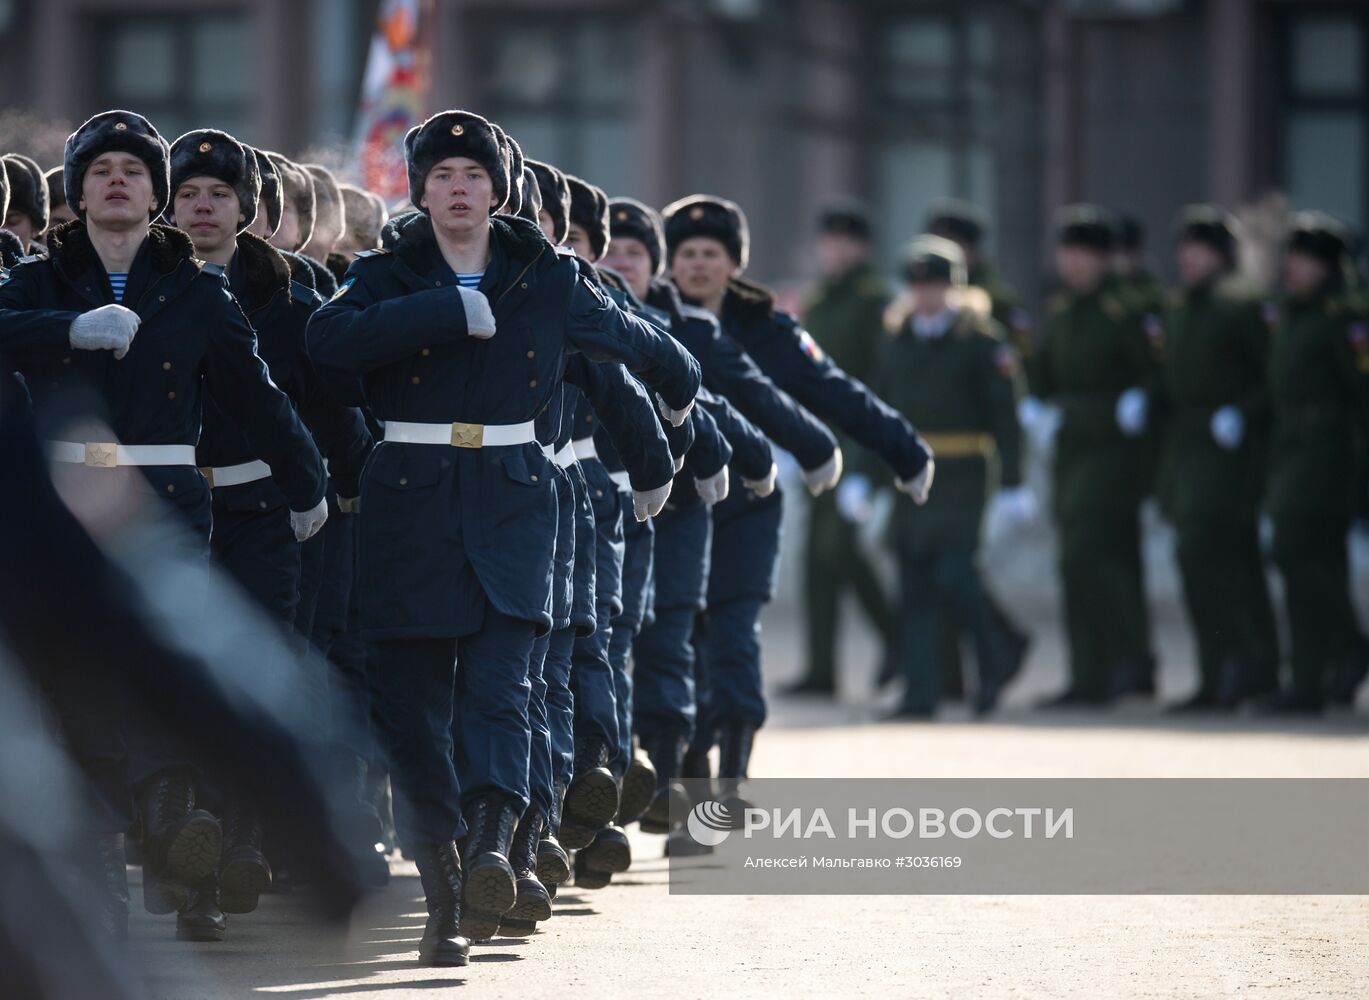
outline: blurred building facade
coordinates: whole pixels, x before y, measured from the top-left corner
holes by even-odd
[[[1008,278],[1030,299],[1040,293],[1049,222],[1055,206],[1090,199],[1138,214],[1152,232],[1152,254],[1161,265],[1170,216],[1179,203],[1205,198],[1237,206],[1274,187],[1286,191],[1293,206],[1323,208],[1362,228],[1369,219],[1369,2],[1362,0],[480,0],[436,0],[434,105],[477,109],[507,126],[530,155],[551,160],[606,187],[659,205],[696,189],[724,194],[744,205],[753,223],[753,271],[768,280],[803,275],[813,211],[832,194],[859,194],[877,210],[885,260],[918,229],[930,200],[951,194],[981,203],[994,223],[993,247]],[[291,154],[347,141],[377,0],[0,0],[0,35],[9,41],[0,69],[2,107],[72,124],[105,107],[126,106],[144,113],[171,137],[192,126],[215,125]]]

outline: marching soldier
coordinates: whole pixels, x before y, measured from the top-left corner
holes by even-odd
[[[1269,366],[1269,388],[1274,414],[1266,508],[1274,523],[1273,557],[1284,582],[1291,643],[1289,683],[1269,709],[1282,715],[1319,712],[1326,701],[1349,702],[1363,677],[1369,650],[1358,625],[1349,590],[1347,532],[1355,502],[1356,471],[1366,459],[1366,407],[1369,403],[1369,328],[1362,314],[1351,310],[1344,299],[1347,237],[1344,227],[1326,215],[1308,212],[1294,217],[1283,260],[1283,296],[1277,308]]]
[[[349,256],[335,252],[335,246],[346,230],[345,206],[340,186],[331,171],[320,164],[300,164],[312,181],[315,194],[315,224],[309,240],[299,253],[323,265],[339,284],[350,262]]]
[[[550,628],[555,538],[559,519],[551,464],[538,445],[533,421],[558,391],[567,351],[577,349],[596,360],[621,360],[646,378],[673,424],[686,418],[699,384],[696,364],[645,324],[621,313],[581,273],[575,258],[555,252],[537,227],[514,216],[493,217],[510,196],[509,158],[500,133],[478,115],[449,110],[432,117],[405,137],[411,199],[423,213],[403,221],[392,250],[365,253],[352,264],[341,290],[311,319],[310,338],[315,363],[356,399],[362,389],[386,432],[363,478],[359,576],[362,635],[374,644],[376,714],[398,789],[400,835],[417,862],[430,912],[419,959],[428,964],[466,964],[469,943],[459,932],[464,910],[486,934],[516,902],[516,880],[508,859],[518,819],[529,802],[528,667],[536,636]],[[465,721],[459,756],[464,789],[458,784],[449,724],[458,711]]]
[[[50,169],[44,175],[48,196],[49,211],[48,216],[48,228],[54,228],[63,223],[76,220],[76,213],[67,205],[63,179],[63,168],[59,166]]]
[[[716,316],[725,334],[735,340],[782,390],[877,454],[894,468],[899,488],[924,503],[934,470],[930,454],[908,423],[861,384],[836,366],[793,317],[776,309],[773,293],[741,278],[749,259],[749,232],[741,209],[726,200],[697,195],[676,202],[663,211],[669,270],[684,299]],[[759,614],[774,590],[782,507],[779,489],[763,499],[743,488],[716,506],[706,628],[701,639],[703,667],[711,681],[713,703],[707,720],[697,730],[694,747],[705,752],[716,737],[720,750],[719,774],[725,797],[734,797],[739,782],[745,778],[755,733],[767,716],[761,681]],[[804,470],[805,483],[815,496],[835,486],[841,474],[840,449],[822,467]]]
[[[168,146],[148,121],[128,111],[111,111],[94,116],[67,139],[63,176],[68,202],[81,217],[49,234],[50,257],[16,266],[0,289],[0,354],[25,376],[38,414],[51,423],[61,412],[95,403],[109,428],[107,441],[88,441],[80,423],[48,432],[68,436],[49,445],[54,461],[73,465],[95,491],[120,479],[160,498],[192,528],[194,545],[208,547],[211,522],[210,489],[194,465],[202,408],[208,390],[246,434],[254,454],[269,465],[291,511],[288,519],[296,539],[311,537],[326,519],[322,460],[289,401],[272,383],[255,349],[255,336],[219,274],[196,261],[192,241],[178,230],[150,223],[169,203]],[[196,806],[194,771],[180,751],[139,741],[131,778],[143,782],[142,816],[147,861],[143,903],[151,912],[185,911],[192,901],[193,889],[212,875],[218,864],[222,832],[216,819]],[[118,706],[100,705],[100,711],[118,713]]]
[[[3,157],[3,169],[7,177],[10,194],[8,209],[4,217],[3,228],[15,234],[24,245],[26,254],[41,245],[41,239],[49,224],[49,210],[47,184],[41,168],[30,158],[17,154],[9,154]]]
[[[829,205],[819,217],[818,255],[823,282],[804,307],[804,322],[817,343],[842,369],[860,381],[873,382],[883,333],[883,312],[889,301],[888,289],[871,261],[872,234],[868,215],[860,204],[843,202]],[[883,585],[857,541],[856,525],[844,516],[838,505],[838,490],[810,500],[804,575],[806,645],[807,659],[801,679],[789,689],[794,694],[834,695],[836,688],[836,650],[842,592],[851,589],[880,637],[882,658],[890,658],[895,644],[893,617]],[[847,483],[866,479],[861,472],[847,470]],[[848,453],[852,442],[840,441],[844,454]]]
[[[985,501],[998,489],[997,501],[1012,520],[1023,521],[1033,517],[1034,501],[1021,479],[1021,446],[1016,414],[1017,356],[1001,327],[968,300],[963,256],[956,243],[926,235],[910,246],[903,273],[911,294],[902,311],[890,317],[890,339],[879,362],[878,392],[918,427],[938,459],[936,490],[923,507],[899,497],[893,528],[901,569],[902,641],[899,654],[907,688],[895,719],[933,716],[941,690],[942,627],[948,619],[964,627],[974,641],[978,679],[974,701],[976,714],[990,712],[1012,667],[1013,649],[992,619],[976,560]]]
[[[1182,287],[1175,293],[1166,319],[1165,378],[1168,418],[1161,486],[1161,504],[1176,528],[1177,561],[1183,578],[1184,596],[1197,644],[1199,683],[1194,694],[1175,708],[1182,711],[1232,709],[1245,699],[1270,694],[1277,686],[1279,647],[1259,542],[1258,515],[1268,443],[1269,409],[1267,378],[1270,333],[1258,294],[1238,273],[1235,220],[1214,205],[1193,205],[1181,210],[1175,222],[1176,259]]]
[[[1144,255],[1145,230],[1138,218],[1128,214],[1120,214],[1117,218],[1117,239],[1116,248],[1112,256],[1112,268],[1133,307],[1144,315],[1163,316],[1167,306],[1166,296],[1163,286],[1145,264]]]
[[[1148,333],[1142,314],[1129,306],[1109,268],[1116,233],[1111,219],[1095,206],[1079,205],[1061,211],[1057,232],[1056,271],[1065,289],[1052,298],[1044,336],[1027,363],[1033,395],[1061,406],[1063,417],[1056,444],[1053,503],[1061,534],[1060,560],[1070,658],[1070,684],[1049,705],[1105,704],[1122,694],[1153,689],[1139,551],[1139,505],[1149,482],[1146,435],[1150,405],[1159,375],[1158,345]]]

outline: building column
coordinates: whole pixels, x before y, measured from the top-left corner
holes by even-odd
[[[1251,184],[1252,130],[1254,92],[1252,66],[1255,45],[1252,4],[1249,0],[1210,0],[1206,27],[1208,58],[1206,123],[1208,175],[1207,180],[1208,198],[1233,208],[1252,196]]]

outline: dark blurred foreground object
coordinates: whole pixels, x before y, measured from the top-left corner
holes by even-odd
[[[141,562],[115,566],[68,510],[55,490],[33,428],[22,383],[12,375],[0,379],[0,458],[14,487],[0,492],[0,549],[7,555],[0,579],[0,627],[20,674],[28,677],[50,699],[61,737],[83,775],[93,819],[85,834],[97,849],[105,875],[101,900],[89,900],[85,919],[99,921],[116,940],[126,934],[127,910],[122,835],[132,823],[125,732],[152,730],[218,765],[226,794],[251,793],[295,856],[312,861],[314,895],[323,916],[343,920],[361,895],[353,873],[359,868],[335,833],[334,810],[314,776],[323,772],[289,726],[289,692],[249,689],[253,676],[233,683],[232,672],[243,673],[242,652],[222,640],[243,627],[217,599],[168,609],[161,591],[153,604],[146,595],[159,575],[168,581],[210,572],[202,565],[175,562],[177,546],[138,546]],[[146,511],[126,511],[122,526],[111,529],[111,549],[138,532],[166,538],[165,524],[148,531]],[[23,917],[22,911],[2,913],[5,921]],[[29,904],[40,909],[46,901],[37,896]]]

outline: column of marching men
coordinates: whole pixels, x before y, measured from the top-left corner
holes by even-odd
[[[327,780],[346,794],[340,824],[370,885],[389,878],[382,846],[397,844],[417,866],[429,914],[418,952],[425,964],[466,964],[470,941],[528,932],[550,916],[558,884],[601,888],[631,863],[627,824],[667,835],[667,851],[698,849],[670,828],[682,778],[708,775],[708,753],[718,747],[720,793],[738,807],[755,732],[764,723],[758,613],[773,591],[782,512],[774,445],[794,455],[814,496],[837,484],[843,456],[829,425],[883,457],[899,487],[921,504],[934,477],[931,454],[906,419],[836,367],[762,287],[744,279],[750,245],[744,214],[726,199],[693,196],[658,212],[523,156],[515,140],[477,114],[449,110],[413,129],[404,142],[410,204],[396,213],[318,165],[298,164],[210,128],[167,142],[142,115],[116,109],[93,117],[68,138],[63,164],[49,178],[18,156],[5,160],[16,196],[0,294],[0,336],[8,391],[24,393],[54,461],[92,492],[129,477],[173,517],[167,527],[192,558],[211,558],[308,657],[283,656],[270,669],[295,672],[329,752]],[[48,692],[57,716],[86,734],[68,748],[93,786],[102,926],[117,939],[128,934],[127,859],[142,862],[144,908],[174,916],[178,938],[222,941],[230,914],[251,913],[263,894],[306,881],[309,864],[276,845],[250,793],[224,782],[213,757],[131,724],[117,693],[95,685]]]
[[[931,716],[941,699],[971,691],[976,712],[991,712],[1029,643],[980,579],[977,554],[987,501],[1016,524],[1035,516],[1023,470],[1025,446],[1049,447],[1071,683],[1053,705],[1094,705],[1154,690],[1155,670],[1140,556],[1138,505],[1152,491],[1175,527],[1184,598],[1197,642],[1199,686],[1183,710],[1226,710],[1255,701],[1281,713],[1352,700],[1369,658],[1349,594],[1346,529],[1365,501],[1369,360],[1366,296],[1344,227],[1317,213],[1296,215],[1284,249],[1281,300],[1267,303],[1239,276],[1237,225],[1213,205],[1185,208],[1174,229],[1181,290],[1167,297],[1135,263],[1141,235],[1094,206],[1070,206],[1058,219],[1054,265],[1060,285],[1037,332],[981,254],[986,226],[968,205],[940,205],[902,260],[903,290],[890,302],[868,263],[871,221],[852,205],[834,205],[821,220],[835,265],[808,311],[821,343],[746,275],[751,248],[745,215],[727,199],[695,195],[657,211],[530,159],[498,125],[461,110],[434,115],[405,138],[409,203],[394,210],[327,171],[201,128],[168,144],[141,115],[111,110],[80,126],[53,171],[11,154],[0,173],[0,395],[24,403],[66,479],[90,495],[132,485],[168,514],[166,533],[193,559],[213,559],[289,641],[272,670],[302,691],[358,879],[383,885],[394,846],[417,865],[429,916],[418,950],[425,964],[465,964],[470,941],[528,932],[550,917],[558,885],[600,889],[631,864],[627,825],[662,835],[671,856],[702,850],[671,823],[687,802],[680,780],[705,777],[737,817],[754,739],[765,721],[759,616],[775,590],[782,510],[775,451],[791,454],[814,498],[808,576],[810,669],[799,690],[832,692],[834,601],[850,581],[893,646],[885,673],[905,681],[898,718]],[[265,893],[308,883],[311,858],[264,821],[230,744],[209,755],[135,723],[135,707],[89,663],[89,683],[55,683],[45,692],[96,803],[89,843],[101,876],[97,914],[110,936],[127,935],[126,859],[142,863],[144,908],[174,917],[178,937],[214,942]],[[883,483],[898,490],[889,538],[901,572],[896,615],[860,557],[856,528]],[[1291,640],[1286,683],[1259,535],[1268,514]],[[840,343],[875,317],[877,338],[861,347]],[[970,683],[961,682],[961,633],[977,665]]]

